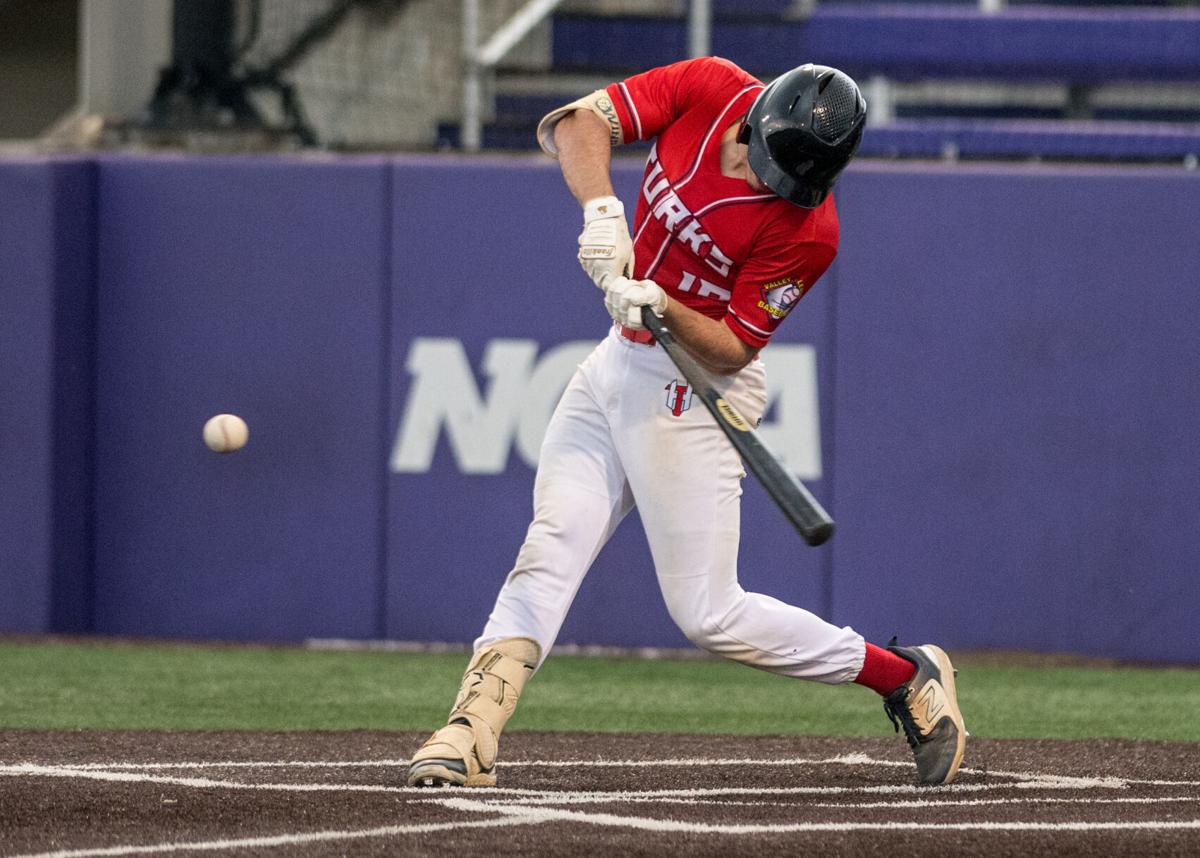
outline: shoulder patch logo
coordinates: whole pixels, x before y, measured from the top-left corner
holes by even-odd
[[[805,293],[807,287],[802,280],[783,279],[766,283],[761,287],[762,297],[757,306],[776,319],[784,318]]]

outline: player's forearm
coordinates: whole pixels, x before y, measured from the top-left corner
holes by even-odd
[[[611,158],[611,146],[608,128],[600,118],[590,111],[578,110],[558,121],[554,131],[554,141],[559,153],[558,157],[566,185],[581,205],[595,198],[614,195],[610,174]]]
[[[662,318],[672,334],[705,369],[721,375],[733,374],[748,364],[758,351],[742,341],[721,321],[707,317],[674,300],[669,298]]]

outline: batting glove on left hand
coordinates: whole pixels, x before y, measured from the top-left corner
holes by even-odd
[[[653,280],[632,280],[622,275],[608,280],[605,292],[605,305],[611,317],[617,322],[631,329],[640,330],[644,328],[641,317],[641,306],[649,306],[656,316],[661,316],[665,311],[667,303],[667,294]]]
[[[612,195],[589,200],[584,207],[584,228],[578,239],[579,247],[578,258],[584,270],[599,288],[605,289],[607,281],[612,277],[631,274],[633,269],[633,246],[621,201]]]

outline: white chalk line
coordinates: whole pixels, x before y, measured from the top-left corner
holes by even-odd
[[[755,795],[784,797],[789,796],[915,795],[924,796],[948,796],[1004,790],[1047,790],[1126,789],[1124,785],[1081,786],[1076,783],[1040,782],[993,784],[959,784],[941,787],[910,785],[884,785],[832,787],[760,787],[754,786],[616,791],[513,791],[509,796],[496,796],[524,804],[586,804],[634,801],[670,801],[719,797]],[[1014,802],[1036,803],[1040,800],[1037,796],[1008,799]],[[414,799],[419,803],[435,803],[445,800],[438,796]],[[929,806],[939,806],[949,802],[940,800],[929,800]],[[1200,801],[1200,796],[1185,799]],[[488,794],[498,792],[489,788]]]
[[[565,768],[587,768],[737,766],[782,767],[802,765],[871,765],[909,768],[913,763],[874,759],[860,753],[827,758],[776,758],[766,759],[744,758],[685,758],[638,760],[634,759],[608,760],[505,760],[500,764],[504,767]],[[350,761],[214,761],[192,762],[110,762],[70,764],[55,764],[58,768],[85,770],[142,770],[268,768],[338,768],[361,767],[407,767],[409,759],[377,759]]]
[[[525,796],[563,803],[585,803],[608,800],[616,794],[622,797],[618,800],[679,798],[753,794],[768,795],[920,794],[925,795],[1016,789],[1023,790],[1127,789],[1131,784],[1148,785],[1198,787],[1200,782],[1136,780],[1132,779],[1080,777],[1022,772],[987,771],[986,776],[1010,779],[1011,783],[959,783],[943,787],[918,786],[910,784],[887,784],[846,787],[744,787],[630,791],[615,793],[608,791],[562,791],[495,787],[488,790],[489,795]],[[414,787],[373,784],[322,783],[255,783],[199,777],[184,777],[146,774],[146,770],[211,767],[223,765],[206,763],[164,764],[114,764],[124,770],[96,768],[100,764],[54,765],[25,764],[0,765],[0,776],[40,776],[134,783],[151,783],[184,787],[297,792],[429,793]],[[618,761],[555,761],[561,765],[583,764],[640,767],[647,765],[685,765],[690,763],[745,767],[764,765],[864,765],[890,767],[908,767],[906,763],[873,759],[860,753],[822,759],[758,760],[753,759]],[[277,768],[281,765],[327,767],[331,761],[276,763],[268,768]],[[247,768],[249,763],[240,760],[236,768]],[[524,765],[539,765],[544,761],[526,761]],[[337,767],[346,767],[347,763],[333,763]]]
[[[0,767],[0,776],[34,776],[66,778],[126,783],[143,783],[198,788],[215,788],[219,789],[306,792],[416,792],[417,788],[367,784],[323,784],[301,783],[297,784],[249,783],[202,778],[190,778],[98,770],[85,770],[27,764]]]
[[[1200,803],[1200,795],[1190,796],[1129,797],[1123,798],[1064,798],[1040,796],[988,799],[905,800],[866,802],[805,802],[803,808],[866,809],[894,809],[937,808],[1002,805],[1069,804],[1127,804]],[[722,807],[767,807],[779,809],[785,806],[775,801],[739,801],[722,799],[674,797],[632,797],[617,793],[608,798],[581,801],[576,803],[629,803],[699,805]],[[565,804],[551,796],[539,797],[513,797],[504,801],[506,805],[535,806],[547,804]],[[429,798],[418,803],[439,803],[445,799]]]
[[[1013,798],[949,800],[941,801],[920,800],[887,802],[822,802],[806,804],[805,807],[866,809],[889,808],[903,809],[933,807],[937,808],[998,805],[1028,804],[1155,804],[1176,802],[1200,804],[1200,795],[1187,796],[1128,797],[1106,798],[1017,797]]]
[[[35,776],[79,779],[132,784],[141,783],[196,788],[260,791],[305,792],[356,792],[408,794],[421,797],[417,802],[424,803],[434,801],[428,788],[372,784],[322,783],[256,783],[195,777],[182,777],[89,769],[85,770],[30,764],[0,767],[0,776]],[[674,789],[618,792],[602,791],[571,791],[494,787],[487,789],[488,795],[545,799],[552,802],[590,802],[612,798],[643,798],[733,795],[835,795],[861,793],[874,794],[914,794],[948,790],[971,791],[1019,787],[1023,784],[966,784],[953,787],[920,787],[915,785],[897,784],[854,787],[742,787]],[[1078,786],[1053,784],[1050,789],[1074,789]]]
[[[732,795],[804,796],[874,794],[926,795],[1016,789],[1042,790],[1125,789],[1126,783],[1110,779],[1094,782],[1045,776],[1039,780],[1006,783],[969,783],[938,787],[919,786],[914,784],[885,784],[854,786],[736,787],[667,789],[613,792],[607,791],[548,790],[496,787],[487,789],[488,795],[539,798],[558,803],[590,803],[598,801],[650,798],[705,797]],[[429,796],[429,790],[415,787],[348,783],[254,783],[198,777],[179,777],[131,772],[122,772],[23,764],[0,767],[0,776],[35,776],[78,779],[123,783],[143,783],[194,788],[312,793],[325,792],[391,793]]]
[[[116,856],[197,851],[220,851],[247,848],[264,848],[393,836],[408,834],[420,834],[471,828],[503,827],[552,821],[549,812],[543,816],[535,813],[519,819],[505,817],[483,820],[467,820],[443,823],[425,823],[356,830],[337,830],[220,840],[162,843],[150,845],[128,845],[22,854],[12,858],[91,858],[95,856]]]
[[[593,792],[490,788],[487,800],[431,796],[429,790],[368,784],[259,784],[203,778],[150,775],[145,771],[184,768],[251,768],[254,762],[238,761],[234,764],[213,763],[113,764],[126,770],[99,769],[100,764],[47,766],[34,764],[0,765],[0,775],[71,777],[107,781],[242,790],[276,790],[300,792],[353,792],[420,793],[418,803],[477,813],[500,814],[496,819],[391,826],[353,831],[331,831],[143,846],[134,845],[39,853],[17,858],[83,858],[87,856],[128,855],[267,847],[482,827],[501,827],[549,822],[578,822],[662,832],[678,831],[705,834],[837,832],[883,830],[1074,831],[1199,829],[1200,819],[1129,822],[1012,822],[940,823],[904,822],[843,823],[821,822],[762,824],[744,823],[722,824],[650,819],[547,807],[542,805],[625,802],[780,806],[771,802],[715,801],[716,796],[772,795],[918,794],[927,796],[1000,789],[1122,789],[1133,783],[1173,786],[1200,786],[1188,781],[1140,781],[1112,778],[1086,778],[1016,772],[987,771],[979,774],[1019,780],[1009,783],[975,783],[933,788],[910,785],[878,785],[858,787],[759,787]],[[732,766],[863,765],[903,767],[910,765],[853,754],[823,759],[733,759],[581,761],[514,761],[507,765],[626,767],[715,765]],[[1156,798],[1081,799],[1040,797],[987,799],[929,800],[815,804],[823,808],[905,808],[1018,803],[1141,803],[1200,801],[1200,797],[1162,797]],[[265,768],[346,768],[357,764],[344,761],[269,761]],[[404,766],[405,760],[362,761],[375,766]]]
[[[0,767],[0,776],[35,776],[79,779],[131,784],[142,783],[184,787],[258,791],[307,792],[359,792],[409,794],[431,801],[430,790],[414,787],[371,784],[319,783],[251,783],[195,777],[178,777],[137,773],[74,769],[30,764]],[[536,798],[543,798],[553,802],[591,802],[616,796],[639,798],[760,794],[765,795],[835,795],[851,793],[916,793],[930,789],[911,785],[873,785],[861,787],[699,788],[680,790],[654,790],[630,792],[587,792],[496,787],[487,789],[488,795]],[[957,790],[993,789],[1020,785],[1007,784],[998,785],[974,784],[953,787]]]
[[[328,768],[333,769],[346,768],[405,767],[409,761],[403,759],[389,760],[315,761],[209,761],[134,763],[126,762],[66,764],[55,764],[58,768],[79,770],[134,771],[221,769],[270,768]]]
[[[972,808],[978,806],[1009,804],[1160,804],[1178,802],[1200,805],[1200,796],[1158,796],[1151,798],[1056,798],[1048,796],[1032,796],[1019,798],[977,798],[933,800],[928,799],[900,800],[896,802],[805,802],[805,808],[839,808],[847,810],[934,808]],[[710,805],[720,808],[781,808],[780,802],[732,802],[726,799],[704,798],[676,798],[664,797],[632,798],[614,793],[609,802],[624,804],[661,804]],[[526,797],[506,798],[504,804],[531,806],[542,804],[561,804],[551,797]],[[580,802],[580,804],[605,804],[603,799],[593,802]],[[436,804],[439,799],[431,798],[427,803]]]
[[[685,758],[645,760],[506,760],[501,763],[501,768],[622,768],[701,767],[705,766],[767,768],[834,765],[912,768],[910,761],[879,760],[860,753],[853,753],[827,758]],[[297,768],[405,768],[410,760],[399,758],[379,760],[331,761],[215,761],[160,763],[110,762],[106,763],[56,764],[53,768],[64,770],[136,771],[214,769]],[[1028,772],[978,769],[963,766],[960,773],[1033,782],[1040,784],[1076,784],[1080,788],[1120,788],[1129,785],[1200,787],[1200,781],[1189,781],[1055,775]],[[0,766],[0,774],[4,774],[6,766]]]
[[[517,805],[498,805],[462,798],[449,798],[441,801],[445,807],[470,813],[481,812],[499,812],[519,819],[527,812],[541,822],[549,815],[554,821],[573,822],[660,832],[707,834],[806,833],[817,832],[888,831],[908,830],[913,831],[1088,831],[1200,829],[1200,819],[1139,822],[971,822],[956,823],[880,822],[867,823],[851,822],[767,823],[763,824],[745,823],[724,824],[663,820],[560,809],[528,808]]]
[[[754,795],[777,796],[898,795],[941,795],[991,791],[1005,789],[1054,789],[1073,790],[1081,788],[1074,785],[1052,784],[960,784],[944,787],[933,787],[903,784],[887,785],[813,787],[804,786],[786,787],[763,787],[753,786],[617,791],[520,791],[515,798],[548,803],[581,804],[610,801],[641,800],[654,800]],[[430,797],[428,801],[438,801],[438,797]]]
[[[786,833],[921,830],[990,831],[1088,831],[1200,829],[1200,820],[1148,822],[1050,823],[1018,822],[936,823],[795,823],[773,824],[718,824],[660,820],[563,810],[495,806],[466,799],[444,799],[443,803],[447,808],[472,812],[500,813],[495,819],[390,826],[357,830],[341,830],[230,839],[105,847],[23,854],[12,858],[98,858],[102,856],[140,855],[189,851],[226,851],[245,848],[265,848],[488,827],[506,827],[559,821],[644,830],[661,833],[725,834]]]

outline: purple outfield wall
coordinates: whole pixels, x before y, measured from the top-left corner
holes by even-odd
[[[382,459],[389,292],[389,172],[383,161],[124,158],[101,162],[98,189],[95,631],[103,633],[282,639],[316,636],[378,637],[386,471]],[[205,419],[221,411],[241,414],[252,428],[249,446],[235,457],[211,454],[199,440]]]
[[[13,632],[82,631],[90,627],[90,593],[93,346],[94,165],[78,158],[0,161],[0,630]]]
[[[156,156],[0,163],[0,631],[89,630],[102,633],[275,640],[334,637],[468,641],[478,633],[528,524],[533,467],[543,424],[577,360],[605,331],[606,314],[572,257],[579,216],[552,163],[539,158],[204,158]],[[936,640],[952,647],[1013,647],[1195,663],[1193,619],[1200,606],[1200,484],[1192,436],[1200,418],[1200,348],[1191,332],[1200,313],[1194,215],[1200,208],[1200,180],[1179,170],[862,165],[851,168],[838,190],[844,242],[839,260],[766,353],[775,393],[763,431],[832,511],[840,530],[822,549],[806,549],[753,480],[746,483],[741,557],[743,585],[809,607],[874,639]],[[586,580],[559,640],[586,644],[683,645],[665,613],[636,516],[630,516]],[[199,442],[202,421],[221,410],[243,414],[251,426],[251,444],[233,456],[212,455]],[[624,160],[615,167],[619,194],[632,204],[641,168]]]
[[[848,179],[841,195],[849,224],[841,262],[837,344],[837,512],[843,528],[836,552],[834,615],[880,638],[894,630],[909,638],[938,637],[966,647],[1019,647],[1131,658],[1197,661],[1196,613],[1200,608],[1200,464],[1194,439],[1200,415],[1200,344],[1194,325],[1200,306],[1200,250],[1194,214],[1200,210],[1200,182],[1194,174],[1137,170],[885,169],[867,167]]]

